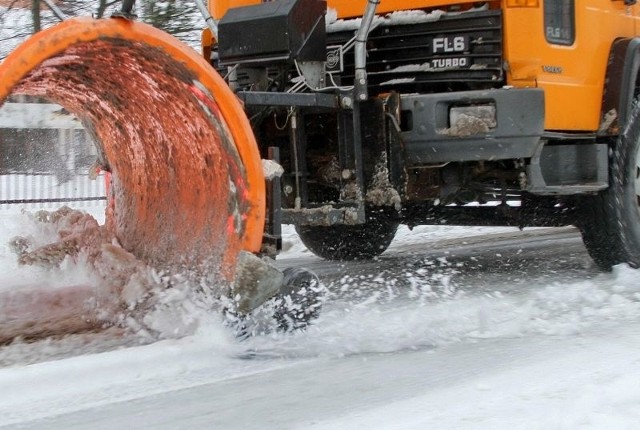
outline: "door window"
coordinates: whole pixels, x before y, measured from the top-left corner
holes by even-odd
[[[575,40],[575,0],[544,0],[544,20],[546,40],[551,44],[566,45],[572,45]]]

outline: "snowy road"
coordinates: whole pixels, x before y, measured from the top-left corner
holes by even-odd
[[[244,342],[235,341],[213,315],[193,337],[95,353],[89,340],[79,337],[59,344],[13,345],[0,351],[0,409],[0,428],[85,429],[115,428],[184,429],[308,429],[537,428],[543,429],[604,428],[636,429],[640,418],[640,272],[619,265],[611,274],[598,273],[589,259],[576,232],[570,229],[492,230],[427,227],[401,232],[389,251],[375,261],[355,264],[327,263],[313,257],[293,240],[280,262],[283,266],[304,265],[317,271],[331,292],[320,319],[305,333],[256,337]],[[32,358],[54,356],[49,349],[66,349],[65,358],[54,361]],[[73,356],[75,348],[85,354]]]
[[[536,337],[457,343],[439,348],[381,354],[365,354],[336,358],[322,358],[294,363],[273,369],[269,364],[264,371],[128,401],[104,405],[26,424],[14,428],[104,429],[125,428],[148,429],[290,429],[298,428],[323,429],[372,429],[479,428],[495,429],[528,428],[550,429],[557,428],[634,428],[640,420],[638,378],[640,371],[638,355],[639,330],[603,331],[578,337],[558,338]]]
[[[319,259],[308,252],[296,252],[293,257],[279,258],[278,263],[281,267],[302,266],[312,269],[320,275],[326,283],[336,282],[345,277],[354,278],[375,276],[389,280],[396,284],[410,281],[417,270],[428,268],[429,276],[454,277],[458,286],[475,290],[502,288],[513,290],[516,285],[530,285],[533,280],[539,283],[545,280],[550,282],[584,278],[599,273],[585,250],[578,232],[573,228],[544,228],[521,231],[511,228],[479,229],[470,236],[465,236],[465,228],[452,228],[459,236],[431,239],[433,227],[417,228],[416,234],[403,228],[387,252],[375,260],[355,264],[330,262]],[[359,290],[364,286],[360,282]]]

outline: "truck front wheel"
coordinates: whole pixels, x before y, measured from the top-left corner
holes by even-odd
[[[387,249],[394,237],[399,223],[391,220],[378,218],[369,220],[363,225],[339,225],[327,227],[307,226],[296,226],[296,231],[304,245],[317,256],[327,260],[358,260],[370,259],[379,255]]]
[[[640,110],[636,108],[631,115],[630,122],[624,133],[619,138],[612,150],[609,188],[592,199],[586,199],[582,206],[583,221],[579,223],[585,245],[590,255],[601,268],[608,270],[615,264],[627,263],[634,267],[640,267]]]

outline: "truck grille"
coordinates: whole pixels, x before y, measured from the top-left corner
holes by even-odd
[[[400,87],[404,90],[413,89],[424,91],[434,84],[459,82],[480,84],[484,83],[488,86],[501,86],[503,81],[502,55],[503,47],[501,9],[444,15],[438,21],[401,25],[380,25],[370,33],[367,45],[367,67],[370,91],[381,92]],[[344,53],[343,71],[338,75],[342,85],[352,85],[354,77],[354,54],[352,49]],[[343,45],[354,36],[354,31],[343,31],[328,34],[328,42],[330,46]]]

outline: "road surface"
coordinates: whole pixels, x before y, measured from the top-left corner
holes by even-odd
[[[149,429],[308,429],[537,428],[633,428],[640,420],[640,325],[640,272],[621,265],[611,273],[600,273],[592,264],[575,229],[533,229],[437,239],[426,245],[422,237],[405,232],[383,256],[371,262],[335,263],[322,261],[305,252],[286,253],[279,263],[282,267],[303,265],[317,272],[331,292],[318,322],[304,333],[259,336],[240,343],[212,317],[194,336],[96,353],[77,339],[67,343],[85,354],[65,353],[57,360],[41,359],[30,365],[21,364],[20,357],[48,356],[44,347],[12,346],[0,356],[15,358],[0,374],[0,427],[32,429],[101,429],[124,428]]]

